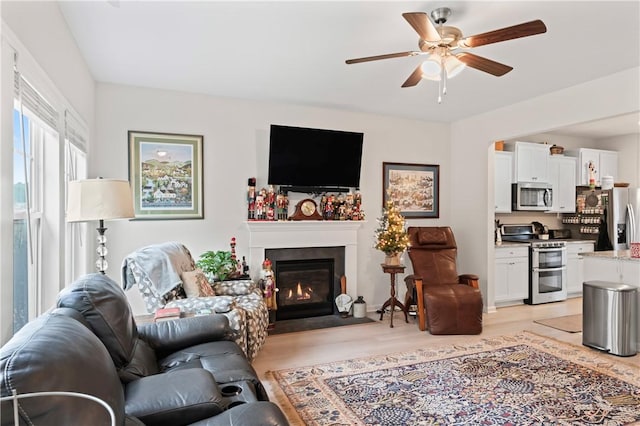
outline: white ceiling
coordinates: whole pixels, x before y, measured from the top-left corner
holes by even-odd
[[[272,101],[396,116],[428,121],[450,122],[632,68],[640,66],[640,1],[427,1],[193,1],[62,1],[60,8],[96,81],[210,94],[217,96]],[[402,16],[403,12],[429,12],[440,6],[450,7],[453,13],[447,24],[458,27],[467,36],[538,19],[547,24],[547,33],[474,48],[473,53],[512,66],[514,70],[500,78],[469,68],[449,82],[448,93],[441,104],[437,103],[438,82],[424,80],[413,88],[401,88],[402,84],[425,56],[407,57],[347,65],[345,59],[418,49],[418,36]],[[638,133],[638,113],[624,121],[632,133]],[[604,137],[624,133],[608,130]]]

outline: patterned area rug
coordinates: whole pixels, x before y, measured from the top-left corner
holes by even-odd
[[[575,346],[528,332],[522,332],[515,335],[485,338],[471,344],[451,346],[427,347],[417,351],[356,359],[301,368],[274,371],[267,374],[276,398],[293,425],[440,425],[444,424],[491,425],[622,425],[640,423],[640,369],[617,362],[615,358],[584,347]]]

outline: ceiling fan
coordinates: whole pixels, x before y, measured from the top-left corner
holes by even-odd
[[[511,71],[512,67],[468,52],[463,50],[499,42],[540,34],[546,32],[546,26],[540,19],[471,36],[464,37],[460,29],[444,25],[447,21],[452,12],[450,8],[442,7],[431,12],[432,22],[424,12],[403,13],[403,17],[419,35],[419,51],[408,51],[351,59],[346,60],[347,65],[378,60],[421,55],[428,55],[428,59],[418,66],[402,85],[402,87],[411,87],[417,85],[422,78],[439,81],[441,87],[438,101],[441,102],[441,95],[446,94],[446,80],[455,76],[467,66],[486,72],[495,76],[501,76]]]

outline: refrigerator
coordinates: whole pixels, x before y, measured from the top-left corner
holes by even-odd
[[[616,187],[612,189],[603,191],[607,196],[607,226],[612,245],[614,250],[623,250],[630,249],[630,242],[640,242],[640,188],[632,188]]]
[[[640,188],[617,187],[607,190],[598,189],[592,190],[585,187],[578,187],[577,194],[577,214],[575,223],[580,223],[580,233],[583,238],[596,240],[595,251],[608,250],[625,250],[630,248],[630,242],[640,242]]]

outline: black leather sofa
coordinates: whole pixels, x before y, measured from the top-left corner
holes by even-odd
[[[106,402],[113,409],[116,425],[172,425],[289,425],[279,406],[268,401],[268,397],[255,371],[232,338],[227,318],[222,315],[210,315],[137,325],[123,290],[113,281],[103,274],[89,274],[70,285],[59,294],[56,308],[28,323],[0,349],[0,389],[2,397],[47,391],[77,392],[94,396]],[[19,424],[111,425],[107,410],[97,403],[83,399],[58,396],[43,396],[36,398],[26,398],[19,401]],[[1,425],[14,425],[13,401],[2,401]]]

